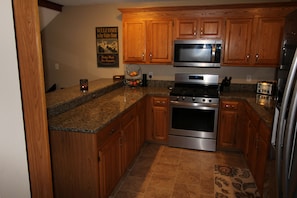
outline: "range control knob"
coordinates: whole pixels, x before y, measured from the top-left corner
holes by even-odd
[[[207,100],[203,99],[202,98],[202,102],[205,102]]]
[[[209,99],[209,103],[213,102],[211,101],[213,100]]]
[[[192,97],[192,101],[195,101],[197,99],[194,97]]]
[[[185,100],[186,97],[184,96],[182,96],[182,100]]]
[[[178,95],[176,98],[176,101],[178,101],[180,97]]]

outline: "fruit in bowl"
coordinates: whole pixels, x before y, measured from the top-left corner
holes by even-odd
[[[134,71],[133,71],[128,74],[132,77],[139,75],[138,74],[138,72]]]

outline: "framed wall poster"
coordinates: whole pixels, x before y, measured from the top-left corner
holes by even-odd
[[[119,53],[118,42],[118,27],[96,27],[96,38],[97,58],[97,66],[100,67],[119,67],[119,56],[118,51]]]

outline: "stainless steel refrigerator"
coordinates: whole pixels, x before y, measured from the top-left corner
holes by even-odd
[[[285,87],[282,98],[281,103],[276,106],[275,113],[273,130],[272,139],[272,144],[275,149],[275,158],[276,180],[277,197],[282,198],[297,198],[297,80],[297,50],[295,50],[295,54],[288,74]]]
[[[276,192],[274,196],[278,198],[297,198],[297,79],[297,24],[297,11],[295,11],[286,18],[283,41],[281,52],[281,61],[280,66],[277,70],[277,104],[275,108],[275,112],[274,119],[271,142],[275,153],[275,184]]]

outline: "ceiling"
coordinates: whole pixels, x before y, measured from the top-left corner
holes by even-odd
[[[144,2],[158,2],[162,1],[164,2],[168,1],[172,1],[174,0],[48,0],[50,1],[61,5],[68,6],[88,5],[94,4],[98,4],[115,3],[133,2],[139,2],[137,3]],[[180,0],[176,0],[174,1],[179,1]]]

